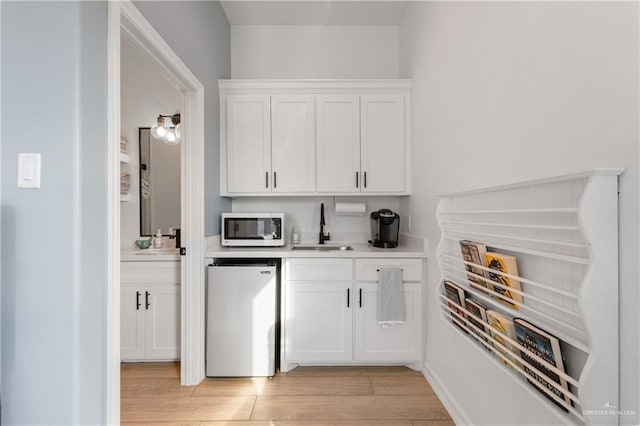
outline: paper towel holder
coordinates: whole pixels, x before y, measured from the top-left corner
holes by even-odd
[[[332,201],[334,212],[336,216],[362,216],[366,215],[366,203],[362,202],[337,202],[335,196],[333,196]]]

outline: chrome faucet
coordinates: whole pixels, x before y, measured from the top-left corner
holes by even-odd
[[[320,225],[319,240],[319,244],[324,244],[324,242],[330,240],[330,233],[324,234],[324,230],[323,229],[325,225],[324,210],[324,203],[321,203],[320,212]]]

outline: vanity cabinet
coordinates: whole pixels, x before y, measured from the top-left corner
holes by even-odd
[[[410,195],[409,108],[410,81],[401,80],[241,80],[220,80],[221,132],[221,195],[232,196],[287,195]]]
[[[303,364],[353,364],[398,363],[407,364],[420,362],[422,358],[422,259],[326,259],[296,258],[287,260],[285,264],[284,305],[282,315],[285,319],[283,332],[285,360],[283,370],[287,371],[290,365]],[[405,294],[406,322],[385,327],[377,323],[377,269],[383,267],[400,267],[403,271],[403,282]]]
[[[121,299],[120,303],[121,319],[121,361],[164,361],[180,359],[180,261],[140,261],[138,262],[121,262]]]
[[[318,95],[316,99],[317,108],[318,193],[345,194],[361,193],[401,194],[405,192],[405,177],[404,95],[395,94],[351,95]]]
[[[281,95],[231,94],[226,97],[226,127],[227,131],[226,144],[226,179],[228,192],[240,194],[245,193],[261,194],[276,193],[302,193],[315,192],[315,162],[314,101],[313,96],[301,94]]]

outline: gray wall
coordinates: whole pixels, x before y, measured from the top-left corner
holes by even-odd
[[[1,187],[2,215],[1,224],[2,246],[1,368],[3,424],[103,424],[105,417],[106,355],[106,153],[106,39],[107,7],[105,2],[3,2],[1,27],[2,79]],[[42,188],[29,190],[16,188],[18,152],[42,152]]]
[[[412,215],[413,232],[429,239],[426,318],[426,360],[431,371],[437,375],[467,416],[467,421],[476,424],[549,424],[554,419],[546,414],[549,410],[509,379],[501,368],[470,350],[466,339],[442,321],[435,291],[440,278],[434,250],[440,237],[435,215],[438,195],[442,194],[588,170],[597,167],[623,167],[627,169],[620,179],[620,397],[619,410],[633,410],[637,415],[621,417],[622,424],[638,424],[638,365],[638,142],[639,136],[638,77],[639,71],[638,2],[410,2],[400,32],[401,77],[412,79],[412,196],[401,201],[402,216]]]
[[[229,24],[218,1],[135,1],[134,4],[205,87],[205,236],[218,235],[220,231],[220,213],[231,210],[231,200],[219,197],[219,110],[218,79],[230,79],[230,35]]]
[[[1,399],[3,424],[102,424],[106,416],[107,192],[106,187],[107,121],[107,6],[105,1],[79,2],[23,2],[1,1],[1,153],[0,190],[2,213],[0,220],[1,250]],[[219,212],[230,209],[230,202],[219,199],[217,78],[229,78],[229,26],[218,2],[144,2],[136,4],[205,86],[206,128],[206,229],[208,236],[219,232]],[[42,188],[35,190],[16,189],[18,152],[38,152],[42,154]]]

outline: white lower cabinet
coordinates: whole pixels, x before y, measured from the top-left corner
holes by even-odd
[[[287,352],[289,357],[298,361],[348,361],[352,359],[352,329],[353,319],[351,310],[347,305],[348,298],[351,291],[351,282],[291,282],[287,284],[287,312],[289,316],[286,327],[287,337]]]
[[[365,361],[399,361],[414,362],[420,360],[422,356],[422,291],[420,283],[404,283],[405,297],[406,321],[402,324],[397,324],[384,328],[376,321],[377,295],[377,283],[363,283],[357,285],[358,298],[363,302],[355,310],[355,359]]]
[[[180,262],[121,262],[121,299],[120,303],[121,319],[121,361],[155,361],[178,360],[180,356]]]
[[[406,310],[406,323],[385,327],[381,326],[376,320],[377,302],[377,282],[358,282],[369,276],[356,272],[377,266],[382,267],[389,263],[384,259],[287,259],[286,264],[284,291],[284,334],[285,372],[288,364],[409,363],[419,362],[422,358],[422,259],[395,259],[389,262],[412,271],[420,270],[419,275],[413,273],[409,276],[414,282],[404,282]],[[364,261],[365,267],[359,263]]]

